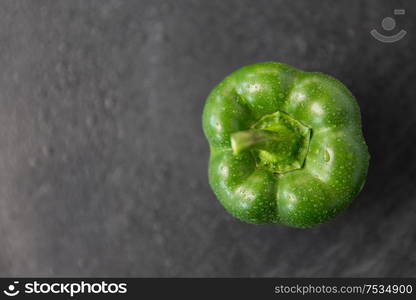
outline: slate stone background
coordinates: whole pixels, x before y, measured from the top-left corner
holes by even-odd
[[[184,1],[0,1],[0,276],[361,276],[416,276],[416,161],[414,148],[416,137],[415,3],[411,1],[262,1]],[[330,223],[308,230],[293,229],[279,226],[256,226],[243,223],[228,216],[214,196],[207,182],[208,146],[201,129],[201,114],[206,96],[216,83],[238,67],[261,61],[281,61],[306,70],[329,73],[344,82],[356,96],[362,109],[364,131],[372,157],[367,184],[350,209]],[[409,31],[404,39],[394,44],[383,44],[372,38],[368,32],[374,27],[384,34],[380,20],[392,14],[394,8],[406,8],[406,16],[396,16],[397,28]]]

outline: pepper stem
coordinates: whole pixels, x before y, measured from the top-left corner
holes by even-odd
[[[265,148],[271,143],[281,141],[287,138],[283,135],[273,131],[256,129],[251,129],[249,130],[236,132],[231,135],[231,144],[234,154],[237,155],[246,150],[254,148],[260,149]]]

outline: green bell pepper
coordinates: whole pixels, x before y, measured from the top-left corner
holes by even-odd
[[[203,128],[210,145],[209,182],[214,192],[226,210],[241,220],[254,224],[277,223],[302,228],[310,227],[327,221],[333,218],[347,207],[362,189],[366,178],[369,162],[369,153],[362,133],[360,110],[355,98],[347,88],[337,80],[321,73],[304,72],[281,63],[267,62],[243,67],[227,77],[212,90],[205,104],[203,115]]]

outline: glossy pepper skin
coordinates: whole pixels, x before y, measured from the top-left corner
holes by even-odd
[[[342,83],[332,77],[320,73],[304,72],[282,63],[266,62],[243,67],[227,77],[212,90],[205,104],[203,115],[203,129],[210,145],[209,182],[215,194],[226,210],[242,221],[258,224],[276,223],[301,228],[311,227],[330,220],[346,208],[363,188],[369,164],[369,153],[362,133],[360,109],[353,95]]]

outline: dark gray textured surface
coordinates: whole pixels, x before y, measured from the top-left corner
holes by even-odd
[[[415,6],[411,1],[304,1],[0,1],[0,276],[416,276],[416,163],[414,147],[416,136]],[[242,223],[230,217],[215,198],[207,183],[208,146],[202,133],[200,118],[205,99],[211,88],[226,75],[242,65],[269,60],[285,62],[303,69],[326,72],[346,83],[356,96],[362,109],[364,131],[372,156],[367,185],[349,210],[332,222],[310,230],[300,230],[276,226],[256,226]],[[406,16],[397,17],[398,26],[408,30],[408,37],[395,44],[382,44],[369,36],[369,29],[378,28],[383,17],[391,15],[394,8],[406,8]]]

